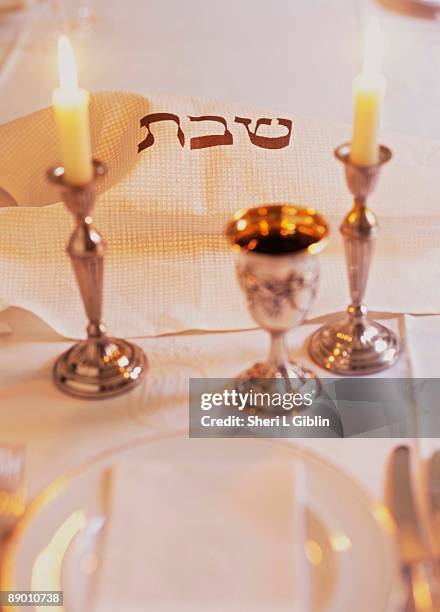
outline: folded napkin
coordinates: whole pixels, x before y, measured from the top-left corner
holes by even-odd
[[[440,335],[440,317],[436,316],[426,317],[405,316],[405,334],[407,338],[406,342],[411,364],[411,374],[414,378],[427,379],[435,379],[440,377],[439,357]]]
[[[127,93],[102,93],[92,96],[91,113],[92,138],[95,155],[106,163],[110,172],[100,185],[100,195],[93,218],[108,243],[105,284],[105,319],[114,334],[138,336],[194,329],[234,329],[254,326],[235,278],[232,258],[223,235],[225,223],[236,209],[284,200],[315,207],[333,222],[332,242],[322,258],[322,280],[319,294],[310,317],[342,310],[349,301],[342,242],[336,228],[351,205],[340,164],[333,159],[332,148],[349,138],[349,127],[331,126],[311,119],[190,98],[159,95],[146,97]],[[56,133],[51,109],[46,109],[0,127],[0,279],[0,303],[29,308],[63,334],[74,337],[84,336],[85,318],[75,281],[64,249],[72,227],[71,217],[60,202],[59,191],[45,180],[46,169],[57,161]],[[395,159],[384,169],[373,205],[382,224],[367,294],[370,307],[384,312],[439,313],[440,212],[438,214],[440,146],[391,134],[384,140],[395,149]]]
[[[411,373],[414,379],[414,393],[416,408],[414,417],[420,436],[418,443],[418,448],[421,455],[427,458],[432,454],[433,450],[440,450],[440,442],[438,437],[434,440],[428,440],[440,430],[440,416],[438,408],[438,400],[440,384],[439,350],[440,338],[440,317],[436,316],[426,317],[405,316],[405,326],[407,341],[407,347],[411,364]]]
[[[204,466],[190,459],[180,463],[162,462],[120,462],[114,469],[109,518],[99,574],[95,612],[109,612],[150,610],[172,612],[193,611],[227,612],[290,611],[294,608],[306,586],[295,584],[295,557],[294,534],[296,525],[293,502],[294,476],[293,467],[268,462],[235,464],[226,458],[219,466],[209,460]]]

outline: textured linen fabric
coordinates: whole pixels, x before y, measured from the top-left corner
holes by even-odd
[[[139,336],[195,329],[214,330],[254,327],[236,280],[232,257],[223,234],[226,221],[239,208],[283,201],[312,206],[328,217],[332,225],[331,243],[321,258],[322,268],[320,291],[309,317],[343,310],[349,300],[342,241],[337,229],[351,204],[340,164],[333,158],[332,149],[350,138],[348,126],[331,125],[286,113],[280,117],[294,121],[289,146],[281,149],[266,149],[252,144],[245,126],[234,121],[236,116],[252,119],[249,129],[254,131],[257,118],[272,118],[272,126],[260,125],[258,136],[284,136],[287,130],[272,112],[192,98],[157,95],[152,97],[112,91],[91,96],[91,126],[94,155],[108,165],[108,176],[100,182],[94,219],[106,242],[104,319],[114,335]],[[74,223],[60,200],[58,189],[46,181],[46,170],[57,162],[56,132],[51,109],[45,109],[0,127],[0,186],[7,194],[0,197],[0,304],[21,306],[36,313],[65,336],[83,337],[86,321],[75,280],[64,249]],[[440,254],[440,214],[438,210],[440,146],[392,133],[382,139],[396,151],[395,159],[384,169],[372,204],[381,224],[366,300],[372,309],[391,312],[438,313],[440,304],[440,276],[437,260]],[[191,139],[199,136],[225,133],[224,125],[210,121],[190,121],[190,117],[223,116],[233,139],[233,144],[191,150]],[[171,113],[178,116],[185,141],[182,147],[174,120],[151,124],[154,144],[138,153],[138,146],[148,133],[139,120],[152,113]]]

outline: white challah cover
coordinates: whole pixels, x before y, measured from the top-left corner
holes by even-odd
[[[237,208],[285,201],[313,206],[332,222],[331,244],[321,257],[322,269],[319,295],[309,317],[343,310],[349,300],[342,242],[337,228],[351,204],[340,164],[334,159],[332,150],[350,137],[349,127],[331,126],[287,113],[283,115],[188,97],[146,96],[123,93],[100,93],[91,97],[91,126],[94,155],[108,165],[108,176],[100,182],[94,220],[106,241],[104,319],[113,335],[141,336],[195,329],[214,330],[254,327],[235,279],[233,260],[224,237],[224,225]],[[55,187],[46,181],[46,170],[57,162],[56,132],[50,107],[0,127],[0,304],[17,305],[32,311],[68,337],[84,337],[86,319],[65,246],[74,224]],[[383,171],[372,205],[379,217],[381,227],[368,285],[367,300],[370,309],[393,312],[436,313],[440,307],[440,148],[436,145],[392,134],[385,137],[396,156]]]

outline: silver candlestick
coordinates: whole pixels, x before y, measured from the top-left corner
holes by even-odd
[[[105,245],[101,236],[94,226],[91,217],[96,198],[95,181],[106,173],[105,167],[100,161],[94,161],[94,179],[88,184],[81,186],[71,186],[65,182],[63,167],[57,167],[48,171],[49,180],[61,186],[64,203],[75,218],[76,226],[69,241],[67,248],[89,321],[87,332],[88,338],[74,345],[59,357],[54,365],[53,374],[55,384],[66,394],[85,399],[97,399],[114,396],[129,390],[141,380],[147,369],[147,360],[142,350],[136,345],[126,341],[109,337],[105,326],[101,319],[103,298],[103,265]]]
[[[345,174],[348,187],[354,198],[354,205],[343,221],[340,230],[344,241],[351,298],[352,302],[348,308],[346,316],[341,320],[323,326],[312,335],[309,345],[309,351],[312,358],[316,363],[331,372],[348,376],[364,375],[381,371],[393,365],[399,358],[402,348],[402,342],[393,332],[384,326],[369,319],[367,308],[363,302],[368,276],[374,241],[378,232],[378,224],[375,216],[367,205],[367,198],[373,191],[376,185],[381,167],[391,159],[392,153],[386,146],[380,146],[379,163],[369,166],[359,166],[352,163],[350,159],[351,148],[348,143],[336,149],[335,156],[345,165]]]

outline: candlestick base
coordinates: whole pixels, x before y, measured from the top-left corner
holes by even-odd
[[[84,399],[98,399],[112,397],[128,391],[142,380],[148,366],[146,357],[139,347],[127,341],[104,336],[96,338],[89,338],[74,345],[58,358],[53,369],[53,376],[56,386],[64,392],[72,396]]]
[[[399,358],[403,346],[397,335],[384,326],[367,318],[360,322],[347,318],[325,325],[316,331],[312,336],[309,343],[309,352],[314,362],[328,371],[338,374],[348,376],[366,375],[379,372],[392,366]]]

